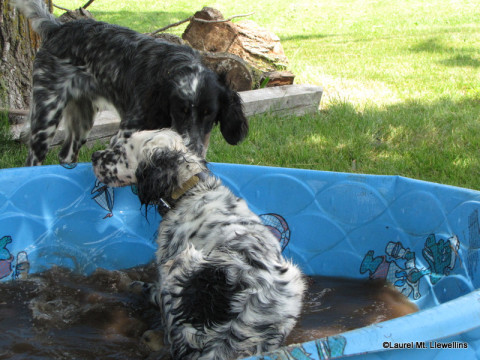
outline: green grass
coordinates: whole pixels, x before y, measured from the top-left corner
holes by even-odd
[[[288,68],[296,74],[296,83],[308,83],[323,86],[324,90],[320,113],[315,115],[279,118],[269,115],[251,118],[251,133],[244,143],[234,147],[227,145],[216,130],[213,135],[208,156],[208,161],[266,165],[375,174],[400,175],[459,186],[480,189],[480,42],[480,6],[478,1],[428,1],[415,0],[397,1],[313,0],[281,2],[269,0],[252,4],[244,0],[234,2],[218,1],[208,3],[196,1],[159,2],[143,1],[97,1],[89,9],[98,19],[127,26],[142,32],[148,32],[185,18],[206,5],[218,8],[225,17],[255,11],[249,18],[278,34],[290,63]],[[2,149],[0,167],[20,166],[24,158],[5,160]],[[80,7],[85,1],[57,1],[66,8]],[[22,148],[9,142],[15,153],[22,153]],[[86,151],[81,160],[88,161],[90,154]],[[184,26],[172,30],[179,36]],[[56,164],[54,155],[48,161]]]
[[[258,117],[253,121],[248,141],[232,149],[223,143],[218,130],[212,137],[213,146],[209,149],[209,159],[213,161],[225,161],[225,153],[231,155],[232,162],[241,159],[241,163],[373,174],[401,175],[430,181],[475,188],[479,187],[477,176],[480,172],[480,124],[478,117],[480,106],[477,100],[469,99],[459,102],[455,102],[449,99],[443,99],[430,104],[413,101],[391,105],[381,109],[370,107],[359,113],[353,105],[347,102],[330,103],[329,107],[318,116],[308,115],[296,118],[292,117],[277,119],[268,116]],[[458,118],[462,118],[463,126],[457,126]]]

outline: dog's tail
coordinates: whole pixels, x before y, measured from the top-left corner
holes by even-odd
[[[31,20],[32,26],[35,32],[39,34],[41,38],[45,38],[49,33],[59,28],[61,25],[60,21],[51,14],[48,9],[46,3],[42,0],[11,0],[13,6],[23,13],[27,18]]]

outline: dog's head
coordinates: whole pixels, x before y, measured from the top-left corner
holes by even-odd
[[[106,150],[98,151],[92,155],[92,162],[95,175],[100,181],[109,186],[115,187],[136,184],[138,189],[138,194],[142,204],[156,204],[160,198],[171,196],[175,190],[179,189],[196,174],[206,171],[206,164],[202,157],[188,150],[188,140],[184,140],[177,132],[167,129],[160,130],[134,132],[127,138],[120,138]]]
[[[238,93],[230,89],[224,75],[219,75],[203,66],[195,64],[176,71],[168,81],[160,86],[159,93],[154,95],[156,101],[161,101],[161,106],[157,110],[163,112],[162,116],[153,115],[149,117],[152,123],[147,126],[151,129],[160,127],[154,122],[167,116],[171,122],[169,126],[181,134],[187,135],[191,143],[191,149],[201,156],[205,157],[209,142],[210,132],[215,125],[219,124],[222,135],[229,144],[236,145],[245,138],[248,132],[248,121],[244,114],[242,102]]]

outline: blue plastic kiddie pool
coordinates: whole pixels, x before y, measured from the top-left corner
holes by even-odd
[[[245,198],[251,207],[276,234],[283,248],[284,255],[299,265],[306,274],[355,278],[385,279],[406,295],[420,308],[419,312],[337,335],[283,348],[272,353],[248,359],[330,359],[346,357],[353,359],[480,359],[480,228],[479,224],[480,192],[395,176],[377,176],[227,164],[210,164],[211,170],[238,195]],[[154,258],[156,234],[160,217],[153,209],[141,209],[134,187],[108,188],[96,181],[90,164],[80,164],[74,169],[52,166],[0,170],[0,280],[10,280],[47,269],[54,265],[64,266],[89,275],[95,268],[120,269],[148,263]]]

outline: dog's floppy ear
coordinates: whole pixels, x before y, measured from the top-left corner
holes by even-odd
[[[241,98],[237,92],[230,89],[227,83],[225,74],[219,75],[219,80],[222,86],[221,87],[219,99],[220,103],[219,110],[216,121],[220,123],[220,129],[223,136],[228,143],[235,146],[247,136],[249,127],[247,118],[245,117]]]
[[[178,187],[178,167],[182,158],[179,152],[156,149],[150,153],[145,160],[143,160],[138,164],[136,172],[138,195],[142,205],[156,205],[160,199],[166,196],[170,196],[175,188]]]

